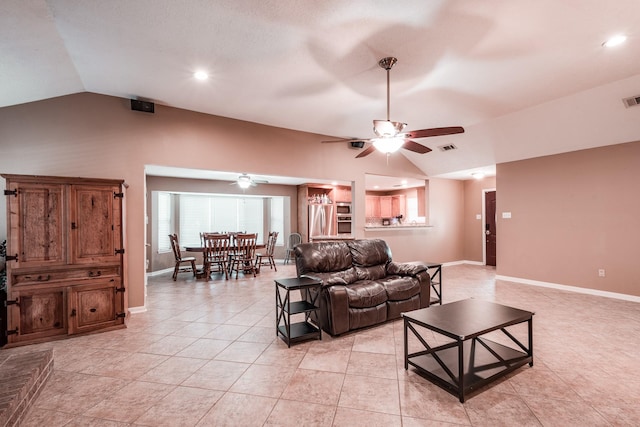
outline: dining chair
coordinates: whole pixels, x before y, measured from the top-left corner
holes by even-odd
[[[196,275],[196,258],[192,256],[186,257],[182,257],[179,244],[179,240],[177,234],[170,234],[169,236],[171,244],[175,259],[175,265],[173,275],[173,281],[177,281],[177,274],[181,272],[187,272],[192,271],[194,278]],[[181,265],[185,263],[189,263],[191,265],[184,267]]]
[[[268,265],[276,271],[277,270],[273,255],[279,232],[270,232],[268,238],[266,246],[264,253],[257,253],[256,256],[255,266],[257,267],[257,272],[260,273],[261,265]]]
[[[298,233],[290,233],[288,240],[288,245],[286,249],[285,259],[284,260],[284,264],[287,264],[291,260],[295,258],[295,254],[294,250],[296,246],[302,242],[302,236]]]
[[[238,278],[238,274],[241,270],[245,274],[252,272],[254,277],[256,276],[256,267],[254,263],[255,257],[255,250],[257,238],[257,234],[242,234],[238,233],[235,237],[235,243],[234,247],[235,251],[231,257],[231,274],[236,270],[236,279]]]
[[[203,233],[204,244],[203,247],[204,273],[206,280],[209,281],[212,271],[213,273],[212,266],[218,267],[217,268],[216,272],[224,272],[226,281],[229,277],[228,261],[230,242],[229,235],[225,234],[211,233]]]

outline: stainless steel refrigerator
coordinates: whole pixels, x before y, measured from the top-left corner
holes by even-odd
[[[311,239],[316,236],[331,236],[336,235],[335,223],[336,225],[334,204],[314,204],[309,206],[309,236]]]

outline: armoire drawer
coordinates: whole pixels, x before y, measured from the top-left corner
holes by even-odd
[[[83,279],[91,279],[120,276],[120,267],[116,265],[114,266],[104,266],[91,268],[60,270],[52,270],[24,273],[13,272],[12,277],[12,286],[43,284],[52,282],[54,283],[63,281]]]

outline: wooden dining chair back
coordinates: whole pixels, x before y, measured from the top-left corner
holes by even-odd
[[[212,272],[219,272],[225,274],[225,279],[229,279],[229,270],[228,265],[230,242],[229,235],[225,234],[211,233],[203,233],[203,239],[204,243],[203,247],[204,271],[205,278],[208,282]]]
[[[270,232],[268,238],[266,245],[265,251],[256,254],[256,263],[257,271],[259,274],[262,265],[268,265],[276,271],[277,270],[273,255],[279,232]]]
[[[302,236],[298,233],[291,233],[289,236],[285,255],[284,264],[287,264],[291,260],[295,259],[295,254],[294,250],[296,246],[302,242]]]
[[[256,274],[256,267],[254,262],[257,237],[257,234],[242,234],[238,233],[235,237],[234,253],[231,258],[231,273],[236,272],[236,279],[238,278],[238,274],[241,270],[245,274],[252,272],[255,278]]]
[[[175,265],[173,275],[173,281],[176,281],[178,273],[183,272],[192,272],[193,276],[196,277],[196,261],[195,257],[191,256],[187,257],[182,257],[180,248],[179,241],[177,234],[170,234],[169,236],[172,249],[174,254],[175,260]],[[184,266],[182,265],[187,263],[190,265]]]

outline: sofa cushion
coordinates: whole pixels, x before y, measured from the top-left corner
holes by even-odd
[[[387,320],[387,305],[385,302],[374,307],[364,308],[349,308],[348,310],[349,330],[352,330],[374,325],[381,323]]]
[[[390,249],[384,240],[378,239],[363,239],[361,240],[347,241],[347,244],[350,251],[354,266],[359,267],[368,267],[382,264],[385,265],[392,260],[391,252]]]
[[[379,283],[385,288],[387,295],[389,301],[399,301],[409,299],[414,296],[419,294],[421,290],[419,281],[409,277],[393,276],[389,276],[377,281]]]
[[[324,287],[336,285],[347,285],[357,281],[357,276],[356,272],[354,268],[350,268],[345,270],[334,272],[330,272],[308,273],[302,276],[311,277],[318,280],[322,281],[322,286]]]
[[[387,293],[383,285],[374,281],[359,281],[346,286],[349,307],[360,308],[374,307],[387,301]]]
[[[304,243],[296,246],[295,250],[297,272],[299,276],[313,273],[336,272],[346,270],[352,268],[352,258],[350,248],[343,242],[318,242],[316,243]]]
[[[384,264],[373,265],[375,266],[363,267],[359,267],[357,266],[353,268],[355,272],[358,280],[378,280],[384,278],[386,275],[386,269]]]

